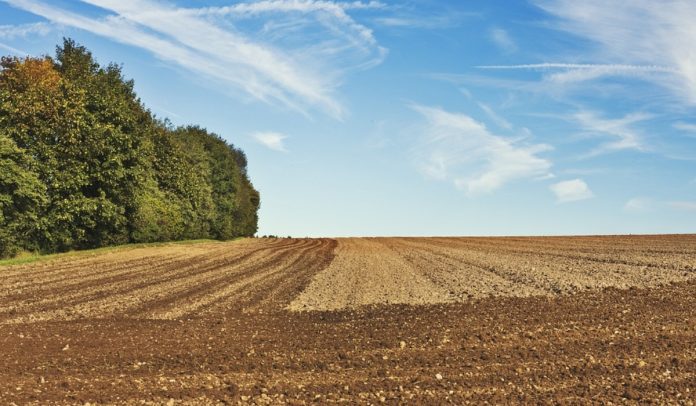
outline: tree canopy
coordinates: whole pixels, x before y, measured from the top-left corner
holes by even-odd
[[[135,93],[133,81],[124,79],[119,65],[100,66],[86,48],[67,38],[57,49],[56,57],[3,57],[0,61],[0,256],[11,256],[21,249],[46,253],[132,242],[148,242],[206,238],[223,239],[255,235],[260,196],[248,178],[246,155],[217,135],[197,126],[174,128],[167,122],[158,119],[145,108]]]

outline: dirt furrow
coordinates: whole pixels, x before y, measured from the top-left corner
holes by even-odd
[[[393,239],[392,247],[417,269],[423,270],[425,276],[432,280],[435,284],[449,290],[449,293],[460,301],[475,298],[479,298],[498,295],[507,296],[525,296],[546,294],[546,292],[531,285],[526,285],[522,281],[511,279],[489,267],[466,262],[458,260],[456,256],[448,255],[444,252],[419,245],[411,245],[407,241]]]
[[[246,311],[258,311],[262,309],[266,311],[276,311],[286,308],[309,284],[314,276],[329,266],[335,257],[334,251],[338,244],[334,239],[322,239],[319,247],[313,250],[310,255],[303,255],[290,265],[286,265],[288,269],[285,274],[274,274],[255,284],[253,289],[245,290],[242,297],[237,297],[232,300],[225,300],[206,310],[209,314],[231,308],[242,308]]]
[[[580,402],[686,404],[693,400],[696,359],[693,301],[695,284],[676,284],[661,289],[593,292],[553,298],[488,298],[465,304],[426,306],[384,306],[338,312],[280,312],[247,314],[240,312],[181,321],[128,320],[118,319],[1,326],[0,345],[4,352],[0,365],[4,386],[0,391],[3,403],[85,403],[122,404],[184,402],[190,404],[241,403],[382,403],[486,403],[562,403],[570,399]]]
[[[696,281],[687,265],[696,262],[696,236],[620,236],[616,237],[307,239],[250,239],[235,242],[141,248],[77,258],[63,257],[36,266],[0,267],[13,275],[0,279],[0,307],[18,306],[12,323],[0,323],[0,404],[331,404],[696,404]]]
[[[208,314],[223,314],[231,309],[246,312],[259,310],[268,312],[282,310],[282,307],[278,308],[270,306],[264,306],[264,300],[271,292],[275,283],[283,283],[280,281],[295,281],[298,276],[294,274],[301,268],[302,264],[311,263],[315,265],[321,263],[316,259],[317,253],[322,244],[320,240],[315,240],[312,245],[296,252],[289,252],[281,258],[277,258],[258,271],[238,280],[235,284],[226,286],[217,292],[211,292],[207,298],[199,303],[198,312]]]
[[[0,279],[7,277],[3,283],[10,283],[12,278],[23,280],[29,277],[43,277],[44,274],[57,275],[65,274],[74,275],[76,270],[83,272],[90,269],[94,269],[94,264],[110,264],[114,262],[123,262],[132,259],[139,259],[145,256],[189,255],[193,252],[203,253],[213,251],[226,243],[215,242],[190,244],[184,252],[178,244],[168,244],[152,247],[119,247],[103,252],[79,251],[74,253],[35,263],[7,266],[0,274]],[[243,245],[249,242],[241,240],[234,243]]]
[[[322,239],[317,241],[314,247],[298,254],[286,257],[277,270],[266,272],[253,279],[253,284],[246,280],[242,289],[237,289],[235,295],[224,295],[202,307],[201,311],[210,314],[229,311],[230,309],[248,312],[262,311],[264,312],[281,311],[309,284],[313,276],[327,267],[334,258],[334,250],[337,244],[335,240]]]
[[[110,272],[120,271],[124,268],[137,268],[141,263],[154,262],[173,261],[177,259],[204,258],[218,255],[218,250],[222,251],[226,250],[226,245],[218,243],[194,244],[185,251],[174,245],[159,247],[154,250],[150,248],[141,248],[125,249],[114,252],[108,252],[100,256],[88,255],[86,259],[78,258],[74,261],[79,265],[72,266],[68,259],[51,261],[47,263],[37,264],[45,270],[41,272],[25,272],[17,282],[8,281],[6,285],[16,286],[20,283],[41,287],[55,283],[64,283],[68,284],[75,281],[78,283],[88,281],[92,276],[97,279],[101,276],[105,276]],[[240,249],[247,245],[248,241],[243,240],[233,242]]]
[[[168,262],[151,272],[146,270],[140,273],[141,277],[121,280],[111,286],[97,286],[86,292],[68,292],[45,299],[53,304],[40,311],[33,311],[34,307],[22,313],[18,312],[4,322],[11,323],[59,319],[72,319],[88,317],[103,317],[114,312],[127,315],[128,310],[165,297],[179,289],[186,289],[197,281],[205,280],[205,278],[216,277],[224,267],[236,261],[242,262],[252,255],[263,255],[264,250],[275,249],[275,241],[258,249],[250,248],[248,253],[244,248],[239,254],[235,250],[235,242],[229,246],[229,258],[223,255],[196,257],[190,258],[175,266]],[[103,292],[110,292],[106,296]]]
[[[626,288],[631,287],[654,286],[687,280],[696,277],[693,273],[669,269],[641,267],[617,263],[600,263],[582,258],[571,258],[556,256],[548,256],[544,253],[538,254],[528,253],[486,252],[468,249],[468,247],[444,242],[434,239],[410,240],[413,245],[430,246],[436,255],[449,255],[457,259],[473,265],[485,267],[497,273],[501,273],[514,282],[532,286],[552,294],[563,293],[570,293],[587,289],[612,287]]]
[[[112,279],[136,275],[144,269],[151,269],[154,265],[162,262],[162,256],[149,256],[141,259],[133,259],[125,261],[97,262],[91,264],[89,271],[76,271],[69,275],[59,275],[55,277],[47,275],[42,279],[32,279],[24,282],[8,285],[5,295],[0,295],[0,301],[20,301],[30,298],[42,297],[58,289],[77,290],[88,287],[93,284],[105,283]],[[180,258],[187,258],[182,254],[175,257],[166,258],[168,261],[175,262]]]
[[[268,273],[288,270],[274,264],[282,263],[284,258],[289,256],[302,255],[308,242],[301,241],[297,243],[290,244],[269,254],[259,255],[254,259],[248,259],[237,266],[230,266],[219,269],[218,276],[206,281],[197,281],[193,283],[188,283],[185,288],[174,292],[168,290],[166,296],[160,300],[146,303],[132,312],[136,317],[158,319],[173,319],[196,313],[200,309],[208,305],[231,295],[243,288],[247,287]]]
[[[101,280],[97,280],[79,288],[65,287],[51,291],[52,295],[40,296],[31,300],[6,302],[6,306],[0,306],[0,314],[11,314],[15,320],[40,309],[45,313],[54,310],[68,309],[72,307],[82,307],[86,303],[94,300],[103,299],[105,295],[124,294],[135,291],[151,285],[163,282],[171,282],[175,280],[190,277],[193,269],[202,272],[222,256],[218,254],[212,258],[208,255],[198,255],[178,260],[171,260],[167,258],[161,258],[156,264],[137,268],[131,273]]]
[[[462,246],[469,250],[488,252],[492,251],[513,254],[523,254],[542,255],[599,262],[603,263],[653,267],[662,269],[669,268],[676,270],[696,270],[694,259],[696,255],[696,249],[684,250],[677,251],[673,250],[664,251],[652,250],[643,246],[631,246],[621,249],[610,243],[602,246],[587,247],[560,243],[548,244],[546,240],[528,238],[524,239],[509,241],[496,245],[494,241],[492,242],[482,239],[439,238],[432,241],[442,241],[449,246]],[[696,246],[696,238],[693,245]]]
[[[447,291],[435,285],[396,253],[390,249],[378,239],[365,239],[339,239],[335,258],[330,266],[315,276],[309,285],[288,307],[293,310],[327,310],[376,304],[401,303],[442,303],[452,301]]]

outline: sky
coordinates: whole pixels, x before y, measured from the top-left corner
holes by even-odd
[[[250,178],[261,194],[259,235],[329,236],[544,235],[658,233],[696,233],[696,46],[696,1],[520,0],[395,1],[267,0],[241,2],[217,0],[0,0],[0,53],[7,55],[51,55],[66,36],[88,47],[100,63],[118,62],[151,112],[178,125],[199,124],[247,152]]]

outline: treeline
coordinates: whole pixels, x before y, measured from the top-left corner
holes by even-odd
[[[245,154],[216,135],[196,126],[175,128],[153,116],[143,105],[135,93],[132,81],[124,79],[120,67],[113,64],[103,67],[97,64],[89,51],[71,40],[64,40],[54,57],[28,58],[2,57],[0,67],[0,257],[11,256],[22,250],[46,253],[134,242],[149,242],[204,238],[223,239],[254,235],[257,229],[257,214],[260,198],[247,176],[247,162]]]

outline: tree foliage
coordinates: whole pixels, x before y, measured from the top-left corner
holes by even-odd
[[[20,250],[52,252],[130,242],[144,242],[202,238],[228,239],[256,234],[259,194],[248,179],[245,154],[219,137],[199,127],[174,128],[154,117],[142,104],[135,93],[133,82],[125,79],[119,66],[113,64],[101,68],[88,50],[71,40],[65,40],[53,57],[29,58],[3,57],[0,65],[0,256],[9,256]]]

